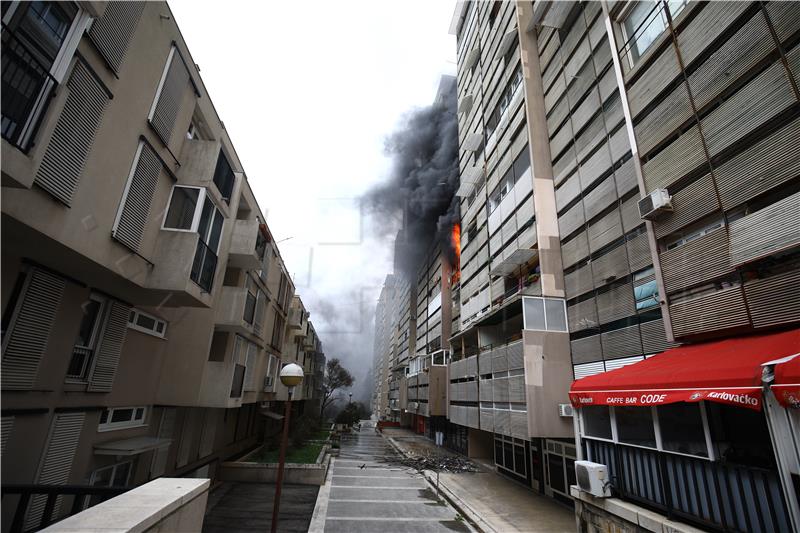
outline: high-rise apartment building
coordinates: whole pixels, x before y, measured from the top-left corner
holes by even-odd
[[[51,507],[46,496],[34,493],[26,507],[9,485],[131,487],[163,475],[213,477],[217,464],[254,446],[263,427],[262,403],[277,400],[276,380],[282,360],[288,360],[284,345],[294,288],[233,145],[215,109],[166,2],[5,2],[3,6],[2,53],[2,467],[4,527],[37,528],[52,509],[54,519],[97,501],[93,495],[60,496]],[[303,353],[321,354],[320,344],[305,316]],[[312,398],[316,383],[309,379],[302,398]],[[313,377],[320,361],[312,357],[306,366]]]
[[[498,471],[577,508],[581,528],[637,530],[645,519],[665,530],[681,522],[713,530],[791,531],[800,526],[800,473],[798,387],[800,300],[800,231],[793,218],[800,196],[800,158],[796,150],[800,111],[800,6],[791,2],[472,2],[458,2],[450,30],[457,36],[461,239],[460,269],[452,286],[448,422],[467,431],[446,431],[445,445],[474,456],[493,457]],[[611,498],[594,498],[577,489],[576,458],[606,465]]]

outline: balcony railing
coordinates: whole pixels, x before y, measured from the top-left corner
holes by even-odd
[[[91,360],[93,351],[89,347],[75,345],[67,372],[67,378],[81,379],[85,377],[87,372],[89,363]]]
[[[206,292],[211,292],[218,259],[217,256],[211,249],[202,239],[198,239],[196,251],[191,271],[190,278]]]
[[[8,529],[9,533],[19,533],[25,529],[25,515],[31,501],[35,504],[37,499],[43,499],[44,503],[41,518],[36,517],[38,522],[34,529],[44,528],[58,520],[79,513],[88,505],[93,505],[114,497],[127,491],[127,487],[108,487],[73,485],[17,485],[4,483],[0,489],[4,501],[7,496],[19,495],[11,523]],[[53,516],[55,511],[58,497],[73,496],[72,504],[69,512],[57,518]]]
[[[585,439],[589,460],[607,465],[615,495],[623,499],[630,500],[664,513],[670,518],[676,517],[710,529],[721,531],[762,533],[791,531],[788,512],[777,471],[755,467],[719,462],[607,442]]]
[[[31,146],[32,141],[47,108],[57,82],[49,73],[48,69],[38,61],[25,45],[3,24],[2,34],[2,138],[26,153]]]

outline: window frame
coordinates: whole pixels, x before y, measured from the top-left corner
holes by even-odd
[[[166,320],[157,317],[153,315],[140,310],[137,308],[131,308],[130,311],[128,323],[128,328],[162,339],[166,339],[166,334],[168,323]],[[156,324],[161,323],[163,324],[163,329],[161,333],[154,329],[148,329],[138,324],[138,318],[140,315],[154,320]],[[131,319],[131,315],[135,315],[132,321]]]
[[[101,414],[101,419],[104,412],[108,413],[106,423],[98,422],[98,433],[113,431],[132,428],[145,427],[148,425],[147,420],[149,407],[140,405],[138,406],[107,407]],[[132,409],[132,417],[127,421],[111,422],[115,411],[125,410],[126,409]],[[139,409],[143,410],[141,418],[137,420],[136,414]]]
[[[99,303],[100,305],[92,331],[89,342],[89,346],[81,345],[77,344],[77,338],[73,342],[72,347],[73,349],[67,369],[67,373],[74,357],[74,352],[75,348],[80,348],[88,350],[91,353],[84,363],[82,371],[80,375],[66,373],[65,382],[86,384],[89,379],[95,360],[96,350],[103,336],[105,325],[110,307],[110,302],[108,298],[96,292],[90,292],[88,299]]]
[[[584,420],[585,412],[578,408],[579,420],[578,426],[581,439],[586,439],[616,444],[631,447],[694,458],[712,462],[717,459],[714,448],[707,414],[705,401],[696,402],[699,407],[705,440],[707,456],[692,454],[664,449],[658,410],[658,406],[630,406],[639,409],[650,409],[653,422],[653,427],[656,446],[652,447],[628,443],[620,441],[617,424],[617,415],[615,406],[602,406],[609,410],[612,439],[587,435]]]
[[[648,3],[647,0],[638,0],[630,2],[624,6],[616,20],[622,34],[623,41],[623,45],[628,47],[626,52],[624,47],[623,52],[627,57],[628,67],[633,69],[659,39],[669,27],[669,23],[664,9],[670,10],[670,17],[673,18],[681,13],[688,5],[688,0],[659,0],[652,2],[654,6],[661,4],[653,21],[657,19],[662,22],[662,28],[658,34],[644,49],[640,51],[636,48],[637,58],[632,57],[637,40],[634,35],[629,35],[626,22],[629,18],[637,6]],[[679,2],[679,8],[673,14],[670,4]]]
[[[569,321],[567,313],[566,300],[563,298],[536,296],[523,296],[522,299],[523,329],[531,331],[542,331],[564,333],[569,333]],[[528,323],[525,311],[525,299],[533,299],[542,301],[543,316],[545,329],[538,329],[528,328]],[[546,300],[561,302],[563,311],[565,330],[550,329],[548,325],[547,312],[547,308],[545,304]]]

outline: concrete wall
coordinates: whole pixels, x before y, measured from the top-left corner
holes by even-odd
[[[49,532],[75,532],[90,531],[99,532],[142,531],[150,533],[192,533],[201,531],[204,517],[210,483],[209,479],[160,478],[88,509],[42,530]]]

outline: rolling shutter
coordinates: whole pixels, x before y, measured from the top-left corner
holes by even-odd
[[[34,182],[57,199],[67,205],[71,205],[72,198],[83,170],[103,113],[110,96],[80,60],[75,65],[67,85],[69,90],[62,112],[58,119],[46,150],[35,177]]]
[[[150,480],[162,476],[166,471],[166,466],[170,447],[163,447],[156,450],[153,455],[150,472]],[[158,432],[158,438],[172,438],[175,425],[176,412],[176,408],[165,408],[163,411]]]
[[[130,312],[130,306],[114,301],[112,305],[105,323],[101,340],[97,350],[94,364],[87,389],[90,392],[111,392],[127,330],[128,319]]]
[[[118,1],[116,2],[109,2],[102,17],[94,22],[89,32],[89,36],[102,56],[113,70],[118,73],[130,41],[142,13],[145,3],[141,1]]]
[[[7,343],[4,347],[2,362],[2,388],[6,390],[29,390],[33,387],[41,358],[47,348],[50,332],[65,289],[65,280],[43,270],[33,269],[29,277],[29,281],[12,326]]]
[[[168,145],[171,137],[183,93],[190,80],[189,72],[175,46],[172,46],[167,61],[167,67],[158,93],[149,117],[150,123],[163,142]]]
[[[144,142],[140,142],[137,151],[129,180],[112,234],[115,239],[137,253],[149,214],[150,207],[158,178],[162,169],[162,164],[152,148]]]
[[[48,485],[62,485],[67,484],[79,441],[81,431],[85,417],[85,412],[73,412],[55,414],[52,424],[49,437],[46,445],[37,480],[37,484]],[[34,495],[31,500],[25,523],[25,529],[38,528],[47,500],[47,495]],[[58,516],[63,497],[59,496],[56,501],[52,517]]]

